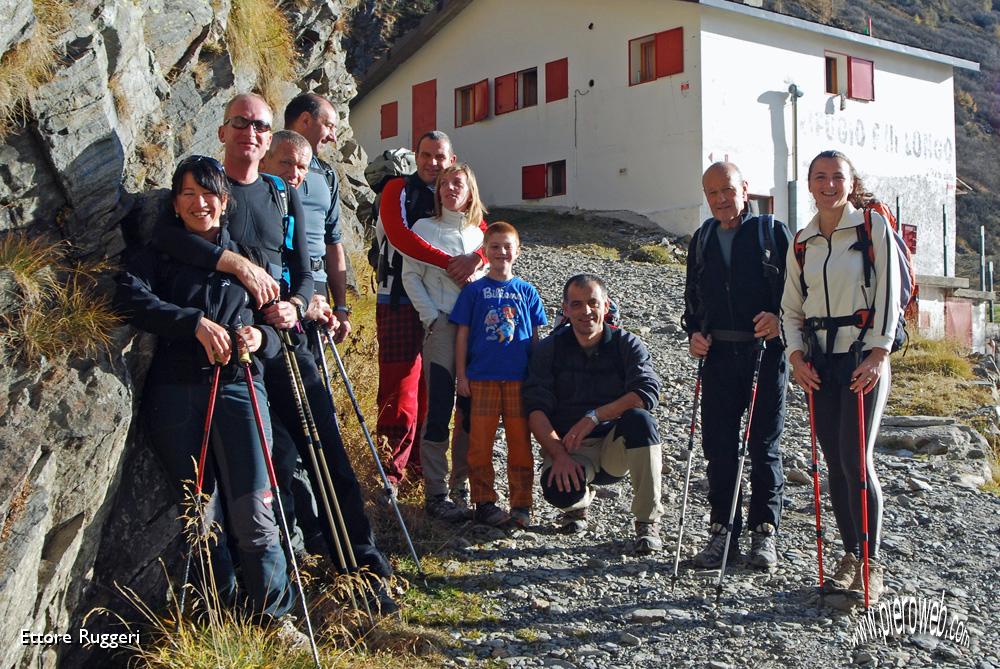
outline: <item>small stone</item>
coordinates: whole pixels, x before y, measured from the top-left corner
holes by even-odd
[[[807,473],[797,469],[789,469],[786,473],[786,478],[789,483],[807,485],[812,483],[812,478]]]
[[[928,482],[920,478],[913,476],[908,476],[906,480],[907,484],[912,491],[923,492],[930,492],[933,488]]]
[[[636,647],[640,646],[642,644],[642,640],[638,637],[630,633],[626,632],[622,632],[619,637],[619,641],[622,645]]]
[[[936,636],[928,634],[918,634],[910,637],[910,642],[922,650],[930,653],[934,651],[939,644],[939,640]]]
[[[630,622],[638,624],[647,624],[664,620],[667,615],[667,611],[663,609],[635,609],[630,616]]]
[[[586,563],[588,567],[595,569],[602,570],[606,569],[609,565],[608,561],[598,558],[589,558]]]
[[[860,650],[855,653],[854,658],[854,664],[859,665],[864,665],[872,663],[875,659],[871,653],[865,650]]]

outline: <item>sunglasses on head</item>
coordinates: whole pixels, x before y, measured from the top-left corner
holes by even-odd
[[[222,163],[213,157],[201,155],[193,155],[184,159],[178,166],[178,168],[186,167],[190,165],[198,164],[203,162],[208,164],[213,169],[221,173],[225,173]]]
[[[263,133],[270,132],[272,126],[270,122],[258,119],[249,119],[243,116],[235,115],[225,120],[223,125],[231,125],[234,129],[241,130],[246,128],[252,125],[254,130],[258,133]]]

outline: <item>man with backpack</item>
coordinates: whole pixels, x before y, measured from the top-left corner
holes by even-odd
[[[707,546],[694,557],[694,565],[705,568],[721,567],[726,541],[730,541],[729,558],[739,556],[739,539],[743,524],[740,502],[731,525],[728,529],[733,496],[737,488],[741,420],[751,403],[751,387],[755,369],[760,369],[748,443],[751,491],[748,519],[752,532],[750,564],[768,569],[777,565],[776,538],[782,505],[783,477],[779,440],[784,425],[787,370],[779,327],[779,312],[790,236],[785,225],[768,215],[756,216],[750,211],[748,184],[735,164],[719,162],[710,166],[703,175],[703,188],[712,216],[694,233],[689,250],[685,293],[686,307],[682,323],[689,337],[689,353],[704,360],[702,370],[702,441],[708,469],[711,534]],[[766,343],[758,364],[759,341]]]
[[[376,312],[377,335],[379,347],[379,374],[377,436],[387,440],[392,453],[385,469],[391,485],[398,486],[408,469],[419,475],[419,440],[427,407],[426,387],[422,377],[421,351],[424,333],[419,316],[406,295],[401,279],[403,255],[447,270],[451,279],[461,286],[465,284],[484,261],[482,252],[453,257],[432,246],[410,229],[419,219],[434,216],[434,188],[437,177],[442,169],[456,163],[456,157],[449,137],[441,131],[431,131],[418,138],[416,156],[416,171],[408,175],[389,178],[376,190],[380,192],[377,232],[380,246],[378,262],[378,289]],[[426,500],[427,513],[433,517],[448,520],[457,520],[468,515],[464,502],[468,496],[468,488]],[[468,438],[465,430],[455,429],[456,438]],[[456,412],[456,426],[463,422]]]

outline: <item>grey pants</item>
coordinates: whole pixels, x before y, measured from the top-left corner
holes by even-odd
[[[455,363],[454,344],[457,326],[449,322],[447,314],[442,314],[428,329],[423,346],[423,372],[428,391],[428,413],[421,438],[420,455],[425,485],[425,494],[428,498],[468,487],[468,434],[462,424],[462,417],[457,417],[451,447],[451,462],[449,478],[448,450],[451,420],[455,405]]]

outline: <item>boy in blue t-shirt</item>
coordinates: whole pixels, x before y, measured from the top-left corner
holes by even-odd
[[[536,289],[529,283],[513,276],[512,266],[519,254],[520,242],[516,229],[507,222],[496,222],[488,227],[484,236],[485,253],[490,268],[487,275],[463,288],[450,314],[450,320],[458,326],[455,345],[457,393],[471,398],[471,420],[468,457],[471,496],[477,521],[497,527],[512,521],[523,528],[530,524],[534,468],[528,424],[521,398],[522,382],[526,376],[530,350],[537,341],[537,328],[547,323],[542,302]],[[511,513],[507,513],[496,504],[495,477],[492,459],[494,440],[501,415],[504,421],[508,450],[508,476]]]

